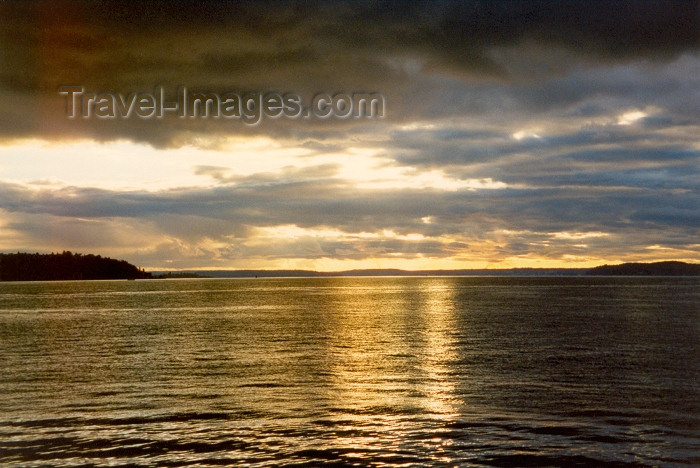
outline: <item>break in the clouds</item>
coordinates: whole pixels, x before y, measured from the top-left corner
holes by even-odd
[[[73,250],[116,255],[150,268],[338,268],[367,267],[446,268],[496,266],[579,265],[628,260],[676,259],[698,261],[700,113],[700,2],[624,2],[473,1],[469,2],[8,2],[0,4],[0,250]],[[320,92],[379,92],[387,99],[384,119],[264,119],[254,127],[231,119],[180,119],[173,115],[160,119],[67,119],[59,85],[79,85],[92,92],[150,92],[158,85],[175,93],[179,85],[205,92],[295,92],[307,99]]]

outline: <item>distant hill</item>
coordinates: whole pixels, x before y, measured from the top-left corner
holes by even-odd
[[[186,274],[197,274],[212,278],[257,278],[292,277],[331,277],[335,276],[346,277],[391,276],[400,276],[404,277],[411,276],[579,276],[586,273],[587,269],[558,268],[521,268],[517,269],[472,269],[450,270],[412,270],[390,269],[362,269],[338,271],[290,270],[189,270],[180,272]],[[163,277],[167,278],[168,272],[154,271],[153,275],[157,278]]]
[[[58,254],[20,253],[0,254],[0,281],[38,281],[61,280],[133,279],[150,278],[150,274],[123,260],[117,260],[90,254],[86,255],[72,253],[68,251]]]
[[[180,274],[197,274],[212,278],[263,278],[286,277],[329,277],[398,276],[402,277],[415,276],[580,276],[588,275],[599,276],[621,275],[694,276],[700,275],[700,265],[672,261],[653,263],[632,263],[611,266],[607,265],[596,267],[591,269],[583,268],[533,268],[434,270],[369,269],[362,269],[328,272],[307,270],[191,270],[180,272]],[[168,273],[155,271],[154,277],[167,277]]]
[[[586,272],[586,275],[593,275],[637,276],[700,276],[700,264],[692,264],[675,261],[663,261],[665,262],[647,263],[626,263],[618,265],[605,265],[596,267]]]

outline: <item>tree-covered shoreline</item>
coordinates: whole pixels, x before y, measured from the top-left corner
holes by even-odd
[[[0,281],[41,281],[64,280],[95,280],[118,279],[136,279],[151,278],[151,274],[123,260],[117,260],[98,255],[73,253],[68,250],[61,253],[42,254],[36,253],[19,253],[0,254]]]

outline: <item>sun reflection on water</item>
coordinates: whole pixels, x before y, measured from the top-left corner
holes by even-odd
[[[400,450],[401,438],[396,435],[411,425],[411,421],[418,416],[439,426],[457,417],[456,384],[451,370],[458,357],[456,351],[454,290],[447,279],[436,279],[425,283],[396,280],[391,288],[355,290],[353,294],[334,294],[326,305],[323,316],[327,321],[329,338],[327,360],[329,376],[328,395],[334,406],[341,408],[349,426],[363,425],[369,429],[396,428],[395,438],[389,433],[365,442],[371,446],[378,443],[391,445]],[[363,443],[355,435],[341,436],[333,441],[340,446],[356,446]],[[440,447],[444,439],[433,442],[427,439],[422,442],[431,446],[435,457],[440,457]]]

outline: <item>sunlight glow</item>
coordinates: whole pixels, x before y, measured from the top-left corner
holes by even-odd
[[[436,125],[431,123],[416,122],[412,122],[412,123],[400,126],[399,129],[404,131],[423,130],[430,130],[436,128]]]
[[[610,234],[603,232],[565,232],[558,232],[550,233],[555,239],[576,240],[591,238],[597,238],[609,236]]]
[[[197,166],[214,166],[226,169],[234,167],[236,175],[249,175],[277,170],[297,164],[312,151],[302,147],[288,146],[269,138],[256,137],[252,138],[233,137],[220,141],[217,146],[212,143],[210,148],[199,146],[184,146],[163,150],[147,145],[120,140],[100,143],[89,140],[77,140],[58,142],[37,139],[17,140],[0,146],[0,180],[33,185],[97,187],[112,190],[143,190],[154,191],[186,186],[212,186],[211,179],[194,173]]]
[[[541,139],[542,137],[536,133],[528,131],[522,130],[519,131],[514,133],[513,132],[512,136],[515,140],[520,141],[524,139],[534,138],[535,139]]]
[[[463,179],[452,177],[439,170],[422,171],[410,166],[397,166],[394,160],[382,154],[383,149],[379,147],[348,147],[341,151],[315,153],[301,146],[288,145],[268,138],[252,138],[230,137],[216,143],[208,141],[197,145],[160,150],[147,145],[124,141],[101,143],[84,140],[59,143],[40,140],[24,140],[0,147],[0,180],[46,188],[56,188],[68,186],[95,187],[110,190],[141,190],[154,191],[184,187],[204,187],[235,182],[236,178],[258,175],[274,180],[291,172],[293,177],[302,178],[332,177],[364,190],[409,189],[431,189],[449,191],[507,188],[508,184],[491,178]],[[317,172],[323,166],[329,170]]]
[[[373,180],[366,182],[361,182],[357,184],[357,188],[370,189],[400,189],[404,188],[425,189],[437,189],[447,191],[487,189],[503,189],[509,187],[505,182],[495,181],[491,178],[477,179],[457,179],[446,176],[443,171],[434,170],[413,175],[406,173],[409,171],[402,172],[397,170],[395,175],[391,178]]]
[[[637,110],[633,111],[627,112],[619,116],[617,124],[623,126],[630,125],[639,120],[647,116],[648,114],[642,111]]]
[[[278,225],[280,226],[264,227],[255,229],[259,233],[259,237],[264,237],[292,239],[302,238],[306,237],[311,238],[327,238],[336,240],[340,239],[344,240],[363,239],[391,239],[411,241],[418,241],[426,239],[424,235],[417,233],[399,234],[391,230],[383,230],[377,233],[364,232],[352,233],[334,229],[325,229],[305,228],[294,225]]]

